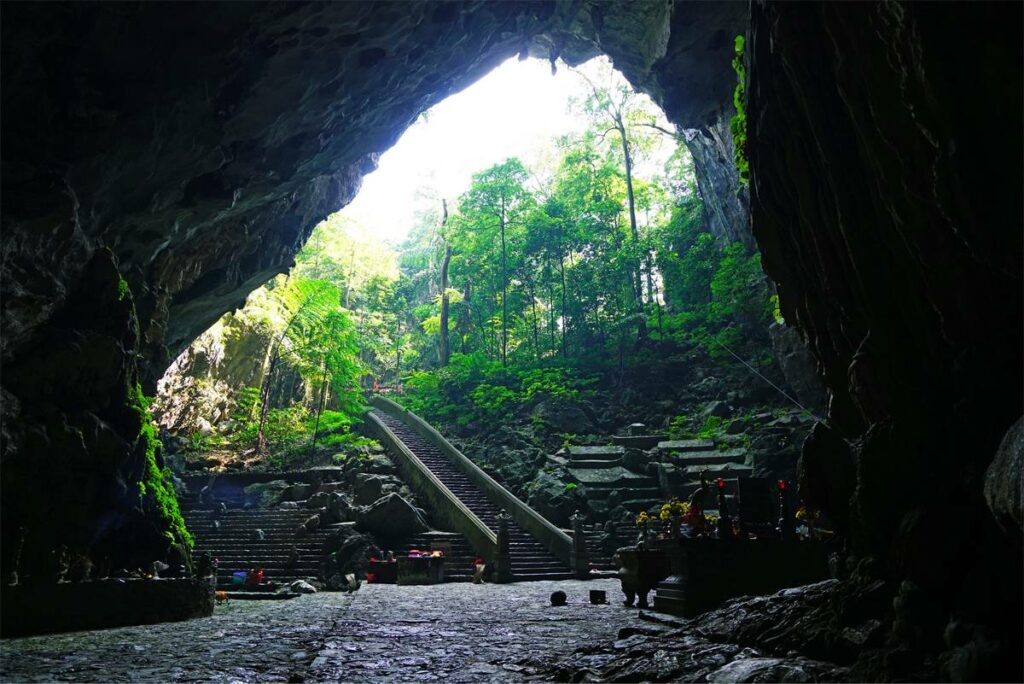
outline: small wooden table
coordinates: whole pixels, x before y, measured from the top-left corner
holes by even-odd
[[[444,557],[423,556],[421,557],[398,557],[397,562],[397,585],[413,585],[436,584],[444,582]]]

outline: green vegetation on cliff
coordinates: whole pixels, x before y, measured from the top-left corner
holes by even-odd
[[[168,529],[165,533],[171,544],[180,545],[190,550],[194,547],[194,539],[187,529],[181,513],[172,481],[172,475],[168,468],[160,468],[157,461],[157,452],[162,448],[150,411],[152,399],[145,396],[140,385],[136,384],[128,391],[127,404],[130,409],[135,412],[141,424],[136,447],[145,449],[145,469],[139,485],[139,493],[145,510],[153,510]]]
[[[731,119],[730,124],[733,140],[735,161],[739,174],[740,181],[744,186],[749,185],[749,165],[747,151],[746,97],[745,93],[746,79],[744,56],[745,48],[745,37],[741,35],[735,37],[735,55],[732,64],[738,79],[733,98],[736,113]]]

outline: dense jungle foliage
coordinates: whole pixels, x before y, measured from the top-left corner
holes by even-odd
[[[404,244],[390,248],[339,212],[321,223],[297,258],[293,272],[254,294],[240,315],[258,318],[269,341],[260,377],[240,394],[226,440],[236,448],[300,452],[316,446],[338,446],[362,409],[361,391],[377,387],[429,420],[463,425],[541,402],[570,403],[592,399],[605,382],[631,365],[652,364],[680,349],[699,349],[717,359],[732,351],[763,365],[773,307],[758,256],[710,235],[687,148],[652,105],[611,71],[605,84],[588,80],[589,95],[577,104],[591,123],[585,133],[552,141],[552,155],[531,167],[515,157],[476,173],[463,194],[450,203],[424,188],[422,209]],[[673,149],[662,169],[646,163],[662,145]],[[292,391],[273,397],[282,372],[294,375]],[[211,438],[196,436],[201,448]]]

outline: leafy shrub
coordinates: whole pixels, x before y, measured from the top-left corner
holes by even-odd
[[[520,400],[521,396],[512,389],[504,386],[484,383],[474,388],[470,393],[470,397],[479,414],[483,417],[498,417],[506,413]]]
[[[713,439],[718,432],[724,427],[725,421],[723,418],[716,416],[708,416],[705,420],[701,428],[697,431],[697,436],[702,439]]]
[[[681,415],[679,416],[675,416],[670,422],[668,429],[670,438],[673,439],[681,439],[690,434],[688,423],[688,417]]]
[[[594,392],[584,389],[596,383],[596,378],[578,375],[574,369],[563,367],[548,367],[522,371],[519,375],[522,399],[527,404],[543,401],[548,401],[556,405],[560,405],[590,398]]]

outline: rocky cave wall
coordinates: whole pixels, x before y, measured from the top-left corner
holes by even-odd
[[[1008,641],[1019,672],[1021,603],[1020,450],[1004,457],[1016,461],[1016,481],[1004,481],[988,504],[999,517],[1018,523],[998,530],[982,496],[986,473],[1004,434],[1022,413],[1022,140],[1021,5],[1017,3],[755,3],[748,43],[748,140],[750,152],[752,226],[768,273],[776,281],[785,318],[804,330],[832,391],[828,425],[819,424],[803,449],[801,493],[838,522],[855,556],[879,559],[879,575],[902,578],[896,618],[914,626],[917,642],[942,643],[942,624],[1000,624],[1018,636]],[[967,646],[961,633],[946,632],[945,647]]]
[[[122,522],[130,516],[154,517],[130,495],[145,470],[138,425],[117,420],[118,402],[140,384],[148,394],[172,359],[225,311],[239,306],[250,291],[287,267],[317,221],[350,201],[364,175],[418,114],[518,52],[578,62],[604,51],[628,77],[657,98],[673,122],[691,127],[708,124],[730,101],[732,36],[744,29],[747,10],[742,4],[649,2],[467,2],[407,3],[19,4],[3,6],[2,310],[3,527],[6,540],[28,527],[29,556],[44,558],[62,542],[83,554],[110,540],[127,539]],[[95,322],[111,307],[109,288],[92,285],[95,268],[115,277],[127,328],[139,334],[125,339],[105,332],[100,352],[87,345]],[[45,515],[30,504],[54,479],[81,483],[81,496],[53,502]],[[163,531],[156,521],[151,544],[133,544],[154,555]],[[10,569],[18,545],[4,544],[3,567]],[[83,367],[100,392],[80,388]]]
[[[738,171],[733,160],[734,148],[730,126],[732,108],[728,108],[708,125],[683,131],[684,141],[694,161],[694,168],[699,191],[704,202],[707,226],[710,232],[717,237],[733,242],[742,242],[751,253],[757,248],[749,225],[749,194],[746,187],[741,184]]]

